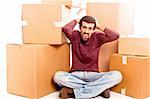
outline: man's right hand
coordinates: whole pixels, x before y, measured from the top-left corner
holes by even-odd
[[[103,31],[105,30],[105,27],[99,24],[98,20],[94,17],[96,22],[96,29],[100,29],[98,30]]]

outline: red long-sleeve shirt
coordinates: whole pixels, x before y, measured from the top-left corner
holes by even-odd
[[[98,56],[99,50],[102,44],[103,44],[107,42],[113,41],[119,38],[119,34],[107,28],[105,28],[104,32],[105,34],[100,33],[98,32],[94,32],[91,36],[89,40],[85,43],[83,44],[81,41],[81,39],[80,32],[76,30],[73,30],[73,29],[77,23],[75,20],[74,20],[63,27],[62,30],[70,41],[71,41],[72,47],[72,64],[71,71],[69,72],[78,71],[86,71],[99,72],[98,65]]]

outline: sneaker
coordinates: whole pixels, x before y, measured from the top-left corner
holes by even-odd
[[[58,96],[62,99],[73,98],[75,98],[75,96],[73,90],[73,89],[67,87],[63,87],[60,91],[60,95]]]
[[[104,98],[110,98],[110,91],[111,90],[107,89],[101,93],[100,96],[102,96]]]

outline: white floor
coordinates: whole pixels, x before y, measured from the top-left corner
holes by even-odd
[[[23,97],[11,94],[10,94],[5,91],[0,91],[0,99],[29,99],[24,97]],[[111,97],[108,99],[135,99],[133,98],[119,94],[111,91]],[[39,99],[61,99],[58,97],[59,93],[60,92],[55,92],[53,93],[52,93],[48,95],[41,98]],[[99,96],[100,97],[92,98],[95,99],[105,99],[103,98]],[[71,99],[71,98],[70,97],[70,99]]]

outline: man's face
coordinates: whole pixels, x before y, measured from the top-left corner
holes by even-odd
[[[81,33],[81,37],[84,42],[87,42],[91,36],[94,32],[94,23],[88,23],[84,21],[82,21],[82,26],[80,27]]]

